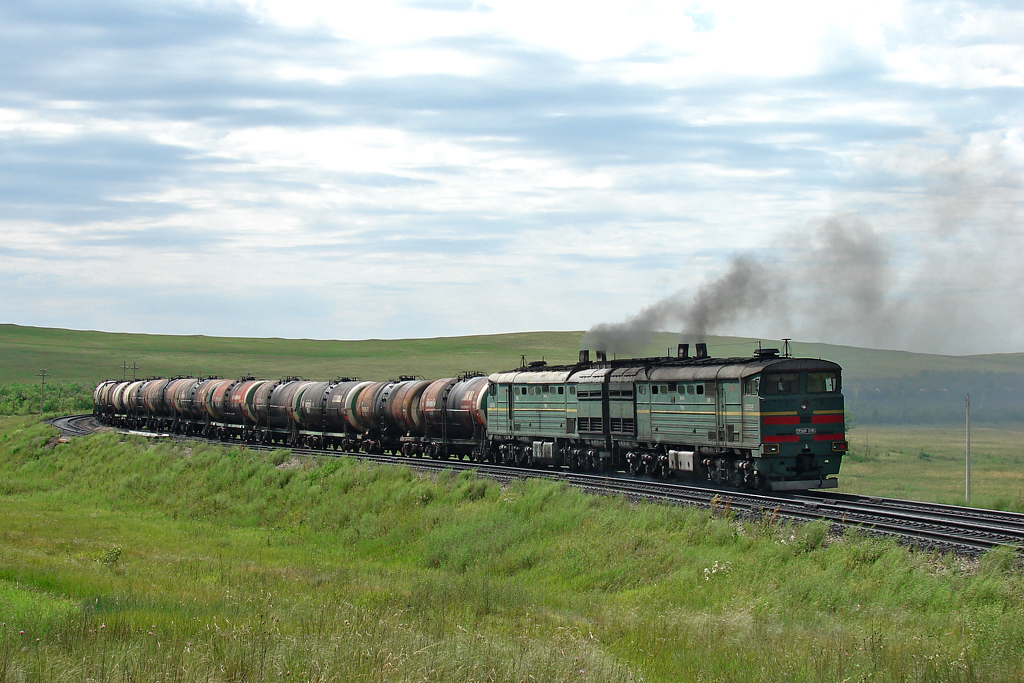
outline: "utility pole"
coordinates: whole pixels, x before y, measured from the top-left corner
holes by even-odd
[[[41,369],[35,375],[41,377],[40,400],[40,415],[44,414],[43,413],[44,389],[45,387],[45,378],[48,374],[47,369]]]
[[[971,451],[970,422],[970,398],[969,393],[965,396],[966,418],[966,502],[970,505],[971,493],[970,463]]]
[[[136,378],[136,371],[138,367],[134,361],[132,366],[128,366],[126,361],[123,361],[122,366],[123,371],[123,375],[122,380],[126,381],[127,370],[132,368],[133,374],[133,382]]]

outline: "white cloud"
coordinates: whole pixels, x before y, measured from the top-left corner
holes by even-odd
[[[168,2],[155,22],[147,7],[126,4],[121,12],[65,17],[56,24],[27,1],[0,15],[9,28],[5,60],[15,65],[0,76],[0,283],[19,282],[7,308],[10,322],[147,331],[320,337],[405,336],[583,327],[624,317],[663,295],[713,278],[735,252],[761,252],[831,212],[858,213],[901,249],[893,297],[979,290],[980,284],[945,267],[957,248],[979,263],[965,236],[1004,237],[997,261],[1004,266],[1020,254],[1020,242],[1004,239],[1020,215],[1024,144],[1019,111],[1023,48],[1012,37],[1023,12],[966,3],[672,2],[587,3],[522,1],[334,3],[301,1],[197,2]],[[977,308],[1021,306],[1020,276],[1007,267]],[[149,315],[123,305],[110,275],[177,315]],[[989,350],[1015,349],[1023,330],[958,330],[985,339]],[[941,281],[925,283],[918,276],[922,264],[943,267]],[[262,313],[305,292],[305,302],[271,317]],[[42,39],[19,43],[19,22],[32,25]],[[58,290],[78,304],[44,310]],[[816,334],[806,320],[792,321],[803,334]],[[979,325],[982,315],[951,317]]]

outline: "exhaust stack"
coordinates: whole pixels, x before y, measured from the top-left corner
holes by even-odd
[[[689,343],[679,343],[677,349],[677,358],[685,359],[689,358]]]
[[[607,360],[606,355],[606,350],[596,350],[596,356],[597,362],[604,362]]]
[[[588,349],[584,349],[579,351],[579,363],[590,363],[590,353]]]
[[[707,348],[707,344],[702,342],[696,344],[696,358],[700,359],[709,357]]]

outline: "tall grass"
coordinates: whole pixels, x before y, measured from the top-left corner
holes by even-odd
[[[1014,553],[997,551],[976,562],[915,551],[855,533],[832,539],[823,523],[797,527],[714,516],[703,511],[590,496],[552,482],[524,481],[504,485],[466,474],[423,477],[403,467],[380,467],[349,460],[293,460],[288,452],[257,454],[241,449],[98,435],[55,445],[50,429],[25,418],[0,419],[0,681],[30,680],[165,681],[794,681],[1019,681],[1024,673],[1024,585]]]

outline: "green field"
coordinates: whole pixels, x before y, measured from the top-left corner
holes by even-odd
[[[856,427],[848,433],[851,451],[844,459],[840,475],[841,490],[852,493],[956,504],[965,504],[965,425],[950,426],[868,426]],[[972,426],[971,469],[972,491],[971,504],[975,506],[1024,512],[1024,425]]]
[[[551,362],[575,361],[580,333],[538,333],[433,339],[342,341],[224,338],[193,336],[141,335],[47,329],[0,325],[0,347],[5,361],[0,367],[0,384],[16,382],[39,382],[34,373],[46,367],[54,382],[82,382],[94,385],[104,378],[122,378],[122,364],[138,366],[138,377],[191,375],[233,377],[248,374],[266,378],[293,376],[325,380],[341,376],[380,380],[404,374],[434,377],[450,376],[461,371],[494,371],[518,366],[522,355],[532,359],[546,358]]]
[[[122,363],[137,364],[139,377],[181,375],[234,377],[249,374],[267,378],[294,376],[325,380],[341,375],[376,380],[392,378],[401,374],[442,377],[470,370],[492,372],[518,367],[523,356],[528,360],[545,359],[551,364],[576,362],[583,332],[541,332],[427,339],[339,341],[121,334],[26,327],[0,324],[0,384],[38,382],[35,372],[46,367],[51,381],[93,384],[105,378],[122,378]],[[849,382],[868,382],[875,378],[911,375],[924,371],[962,371],[1024,374],[1024,353],[955,357],[794,342],[794,355],[829,359],[842,364]],[[712,336],[707,340],[712,356],[750,356],[758,339]],[[679,336],[665,333],[657,335],[646,353],[652,356],[674,351]],[[779,341],[763,340],[765,346],[779,347]]]
[[[976,562],[917,552],[855,533],[831,539],[820,524],[794,528],[765,521],[745,522],[700,511],[584,494],[553,482],[521,481],[504,486],[466,474],[423,478],[402,467],[378,467],[346,459],[294,462],[285,451],[262,456],[238,448],[148,441],[109,433],[58,444],[51,429],[28,418],[0,418],[0,681],[439,681],[724,681],[1020,681],[1024,673],[1024,581],[1012,553],[997,551]]]
[[[0,418],[0,682],[19,681],[1019,681],[1024,675],[1024,580],[1012,553],[996,552],[976,562],[915,552],[853,533],[831,539],[820,524],[797,528],[587,495],[551,483],[528,481],[503,486],[468,475],[422,478],[403,468],[376,467],[345,460],[318,463],[213,446],[145,442],[110,434],[58,444],[51,429],[28,418]],[[180,374],[387,378],[409,373],[432,377],[516,367],[522,356],[562,364],[576,359],[580,332],[360,342],[155,336],[50,330],[0,325],[0,413],[36,410],[35,371],[46,366],[54,411],[88,397],[86,388],[102,377],[120,377],[122,362],[139,364],[139,376]],[[840,475],[843,491],[954,503],[963,502],[963,427],[959,421],[931,427],[856,425],[849,433],[852,448]],[[902,372],[1020,373],[1021,355],[957,358],[796,343],[795,354],[831,358],[865,386]],[[973,434],[973,504],[1024,510],[1024,425],[976,425]],[[752,339],[711,338],[713,356],[748,355]],[[663,334],[649,353],[664,353],[676,340]]]

